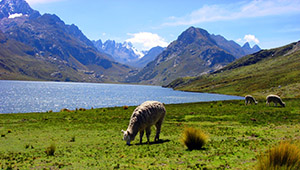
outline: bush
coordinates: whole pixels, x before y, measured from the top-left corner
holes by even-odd
[[[185,130],[183,132],[183,136],[182,140],[184,145],[188,147],[189,150],[194,150],[194,149],[198,150],[203,148],[203,146],[207,143],[208,139],[208,135],[207,135],[202,131],[197,129],[191,128],[185,128]]]
[[[294,144],[292,144],[288,142],[281,142],[280,144],[268,150],[265,154],[261,154],[258,161],[257,170],[278,170],[276,169],[285,170],[295,170],[299,168],[300,166],[300,149]]]
[[[47,148],[46,149],[45,154],[46,152],[47,156],[54,156],[55,150],[56,150],[56,146],[53,144],[52,144]]]

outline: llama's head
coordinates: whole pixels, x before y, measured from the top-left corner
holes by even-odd
[[[285,107],[286,106],[285,102],[282,102],[282,106]]]
[[[121,131],[123,134],[123,140],[125,140],[127,145],[130,145],[130,142],[134,139],[131,139],[130,134],[126,129],[126,131],[122,130]]]

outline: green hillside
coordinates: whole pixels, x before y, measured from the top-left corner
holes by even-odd
[[[181,78],[174,81],[167,86],[178,90],[217,93],[239,95],[251,94],[258,97],[264,97],[269,94],[276,94],[285,98],[296,97],[300,97],[300,42],[296,42],[282,47],[258,52],[239,59],[220,70],[214,73],[192,78]]]

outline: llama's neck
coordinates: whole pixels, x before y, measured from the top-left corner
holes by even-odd
[[[135,122],[130,122],[129,126],[128,126],[127,130],[130,134],[130,138],[133,140],[139,131],[139,123]]]

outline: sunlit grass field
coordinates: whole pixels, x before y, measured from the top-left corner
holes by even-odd
[[[0,169],[90,169],[202,169],[254,169],[258,161],[259,155],[274,145],[284,140],[297,144],[300,138],[300,99],[285,99],[286,107],[266,106],[265,101],[259,101],[258,105],[251,105],[245,106],[244,101],[225,101],[166,105],[167,114],[163,123],[160,142],[154,143],[155,130],[153,126],[151,137],[151,143],[147,144],[145,135],[143,144],[139,145],[139,136],[133,141],[131,146],[127,146],[125,141],[122,141],[122,129],[126,130],[132,113],[135,107],[121,107],[92,109],[84,111],[49,113],[7,114],[0,115]],[[182,132],[187,127],[199,129],[209,136],[208,142],[202,149],[190,151],[182,142]]]

